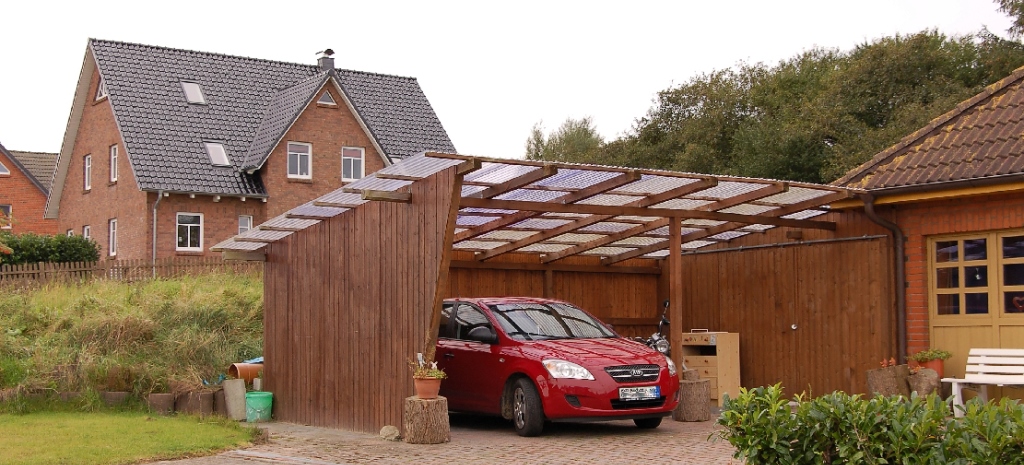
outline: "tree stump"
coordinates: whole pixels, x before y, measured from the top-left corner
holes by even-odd
[[[926,396],[934,392],[937,392],[940,386],[940,378],[938,374],[935,370],[928,368],[923,368],[916,373],[909,376],[907,381],[911,391],[916,393],[920,396]]]
[[[450,429],[447,403],[447,399],[442,396],[432,399],[422,399],[415,396],[405,398],[404,405],[403,423],[404,429],[403,438],[406,443],[417,444],[438,444],[450,441]]]
[[[681,380],[694,381],[699,380],[699,371],[694,369],[686,369],[681,371]]]
[[[867,378],[868,392],[877,395],[885,396],[900,395],[907,397],[910,395],[910,388],[907,381],[910,374],[908,366],[904,364],[871,370],[866,371]]]
[[[673,412],[673,419],[677,421],[707,421],[711,419],[710,408],[710,380],[704,379],[697,380],[684,380],[680,381],[680,403]]]

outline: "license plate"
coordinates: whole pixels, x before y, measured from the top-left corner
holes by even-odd
[[[660,386],[650,386],[648,387],[623,387],[619,388],[619,396],[620,400],[628,401],[633,400],[639,400],[656,399],[660,397]]]

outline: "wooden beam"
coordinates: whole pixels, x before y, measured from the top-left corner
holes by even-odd
[[[237,261],[266,261],[266,254],[263,252],[256,252],[238,251],[226,250],[222,252],[222,257],[224,260]]]
[[[324,201],[317,200],[313,202],[314,206],[328,207],[339,208],[356,208],[360,206],[365,204],[365,202],[358,202],[360,203],[350,202],[352,203]]]
[[[677,220],[672,220],[669,225],[670,233],[668,262],[669,302],[668,316],[670,323],[669,328],[670,334],[669,339],[673,346],[670,352],[678,367],[685,366],[682,362],[683,355],[682,346],[682,329],[686,326],[682,320],[683,312],[683,302],[684,292],[682,278],[683,271],[681,249],[682,242],[681,237],[681,223]]]
[[[474,158],[457,165],[456,174],[461,175],[480,169],[482,165],[481,159]]]
[[[675,188],[659,194],[647,196],[638,206],[648,206],[653,205],[675,198],[717,186],[718,180],[714,178],[704,178],[696,182]]]
[[[404,174],[392,173],[384,173],[379,171],[373,174],[376,178],[383,179],[401,180],[410,181],[417,181],[425,178],[423,176],[413,176]]]
[[[814,229],[835,230],[836,226],[834,222],[789,219],[754,215],[746,215],[695,210],[594,205],[573,203],[561,203],[462,198],[461,207],[469,207],[514,210],[520,210],[520,212],[547,212],[589,214],[620,216],[638,216],[703,219],[718,221],[731,221],[752,224],[764,224]],[[504,224],[509,224],[515,221],[509,221]]]
[[[787,191],[789,190],[789,184],[785,182],[773,183],[746,193],[726,198],[695,208],[696,210],[711,211],[715,211],[731,207]]]
[[[496,185],[491,186],[472,195],[471,197],[478,198],[490,198],[501,194],[530,184],[542,179],[550,177],[558,173],[558,168],[552,165],[546,165],[538,169]]]
[[[390,191],[370,190],[361,190],[361,197],[363,200],[392,202],[403,203],[411,203],[411,193],[409,192]]]
[[[504,270],[533,271],[543,271],[550,270],[558,272],[599,273],[644,274],[660,275],[662,271],[660,267],[654,266],[631,267],[592,265],[564,265],[552,264],[548,265],[537,263],[491,262],[468,261],[462,260],[458,261],[453,260],[450,266],[454,268]]]
[[[666,218],[664,218],[617,233],[608,235],[600,239],[577,245],[563,250],[559,252],[546,254],[542,259],[542,263],[548,263],[589,250],[609,244],[630,237],[645,233],[668,225],[670,220]]]
[[[545,209],[511,208],[498,208],[509,210],[522,210],[516,213],[506,216],[477,227],[468,229],[455,235],[455,243],[477,235],[483,234],[538,215],[538,212],[550,211]],[[626,184],[636,181],[640,176],[636,171],[630,171],[565,196],[557,200],[563,204],[567,204],[595,196]],[[505,201],[490,199],[468,198],[461,198],[460,208],[476,206],[482,208],[496,208],[487,205],[487,202],[519,202],[517,201]],[[554,203],[537,202],[521,202],[525,204],[558,205]],[[478,205],[469,205],[466,203],[481,203]]]
[[[444,239],[441,245],[441,258],[437,271],[437,280],[432,301],[432,308],[429,309],[430,317],[424,338],[425,361],[429,363],[435,360],[436,343],[438,334],[437,329],[441,320],[442,307],[443,301],[448,291],[453,250],[451,246],[457,219],[459,199],[461,195],[463,177],[456,168],[448,199],[449,204],[445,224]]]

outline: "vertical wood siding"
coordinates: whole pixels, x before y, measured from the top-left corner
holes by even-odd
[[[838,390],[862,394],[866,389],[865,371],[878,367],[879,361],[895,356],[895,310],[892,291],[891,241],[887,237],[859,240],[805,244],[683,255],[683,281],[685,293],[682,327],[683,332],[696,328],[740,333],[741,383],[746,388],[780,383],[791,393],[807,392],[816,396]]]
[[[413,393],[409,363],[417,352],[423,352],[433,304],[446,268],[442,266],[450,248],[445,239],[456,176],[454,167],[411,185],[412,203],[370,202],[269,245],[265,270],[265,367],[266,389],[274,393],[274,415],[278,420],[376,433],[384,425],[402,425],[403,399]]]

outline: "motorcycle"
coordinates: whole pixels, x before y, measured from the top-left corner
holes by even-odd
[[[638,341],[667,356],[670,354],[670,344],[663,332],[664,327],[670,324],[667,313],[669,305],[669,301],[665,300],[663,304],[664,310],[658,325],[657,331],[647,338],[639,337],[634,338],[634,340]]]

